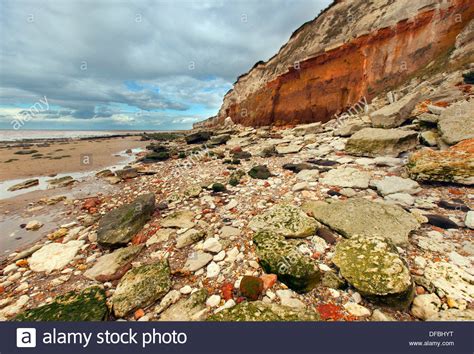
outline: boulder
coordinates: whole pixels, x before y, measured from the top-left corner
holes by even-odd
[[[386,176],[381,180],[372,182],[379,193],[383,196],[391,194],[399,193],[416,194],[422,190],[420,186],[417,182],[410,179],[403,178],[396,176]]]
[[[466,214],[465,220],[464,222],[467,227],[471,229],[474,229],[474,211],[468,211]]]
[[[293,135],[298,136],[302,136],[310,134],[316,134],[322,131],[323,130],[322,123],[320,122],[314,122],[316,123],[312,123],[299,125],[297,127],[293,128]]]
[[[461,142],[444,151],[436,151],[426,148],[411,154],[408,161],[407,167],[411,178],[420,181],[427,181],[448,182],[469,185],[474,184],[474,139],[470,139]]]
[[[299,321],[303,322],[314,321],[320,321],[321,319],[318,313],[312,310],[298,309],[272,303],[267,303],[260,301],[255,301],[251,302],[243,302],[233,307],[221,311],[208,317],[207,321],[226,322],[281,322],[295,322]]]
[[[447,296],[454,300],[464,300],[468,302],[474,302],[474,276],[468,273],[457,266],[446,262],[437,262],[429,264],[425,269],[423,277],[433,286],[437,294],[441,297]]]
[[[393,242],[396,246],[408,244],[408,237],[411,232],[419,227],[419,223],[413,215],[407,212],[401,207],[382,202],[375,202],[362,198],[352,198],[346,201],[335,201],[328,203],[317,201],[312,201],[306,202],[303,206],[304,211],[343,236],[347,238],[351,238],[357,235],[362,235],[366,237],[377,236],[385,237]]]
[[[285,237],[306,237],[314,235],[319,225],[317,221],[305,214],[302,210],[295,206],[287,204],[280,204],[272,207],[266,211],[254,217],[250,221],[249,226],[253,231],[266,230],[274,232]]]
[[[25,321],[29,322],[38,321],[100,321],[105,320],[108,312],[106,304],[106,298],[105,291],[101,288],[96,286],[85,289],[81,292],[73,291],[57,297],[49,304],[28,310],[15,317],[14,321]]]
[[[40,229],[43,225],[43,223],[37,220],[32,220],[27,223],[25,227],[26,230],[30,230],[34,231]]]
[[[59,243],[52,243],[44,245],[42,248],[32,254],[28,261],[30,269],[36,272],[45,272],[49,273],[54,270],[58,270],[63,268],[73,260],[80,248],[84,245],[84,241],[73,240],[63,244]]]
[[[260,264],[266,273],[277,275],[278,279],[292,289],[299,292],[306,292],[311,290],[320,282],[321,276],[319,269],[313,259],[301,253],[297,247],[286,241],[284,237],[274,232],[261,230],[257,232],[253,239],[256,249],[256,253]]]
[[[30,179],[25,181],[14,185],[8,188],[8,191],[16,191],[22,189],[30,188],[30,187],[39,185],[39,180],[37,179]]]
[[[188,258],[184,266],[183,271],[187,271],[192,272],[196,271],[202,268],[212,261],[213,257],[211,254],[198,250],[198,251],[191,253]]]
[[[122,179],[129,179],[136,178],[138,175],[138,170],[135,168],[125,168],[121,170],[117,170],[116,173],[117,176]]]
[[[111,299],[115,316],[119,317],[123,317],[135,309],[145,307],[160,299],[167,294],[171,287],[170,269],[167,259],[153,264],[145,265],[132,269],[126,273],[120,281]]]
[[[441,301],[436,294],[423,294],[415,297],[411,308],[411,313],[416,317],[423,320],[427,320],[428,318],[433,317],[437,315],[441,306]]]
[[[244,276],[240,282],[240,293],[249,300],[254,301],[258,299],[262,293],[264,288],[263,281],[261,278],[253,276]]]
[[[194,213],[192,211],[184,210],[182,211],[177,211],[166,217],[161,221],[161,226],[165,228],[190,228],[196,224],[192,221],[194,217]]]
[[[277,146],[276,149],[277,153],[280,154],[290,154],[297,153],[302,150],[303,145],[289,144],[291,145],[283,146]]]
[[[214,146],[220,145],[224,144],[231,139],[231,136],[228,134],[219,134],[221,135],[212,136],[208,142],[209,145]]]
[[[370,179],[370,174],[367,172],[361,171],[355,168],[349,167],[342,167],[328,171],[324,177],[320,179],[320,182],[327,185],[348,188],[357,188],[364,189],[368,188]]]
[[[66,176],[62,177],[53,179],[47,181],[48,183],[48,187],[51,188],[55,187],[58,188],[65,187],[70,185],[77,181],[71,176]]]
[[[84,273],[84,276],[90,279],[105,282],[120,279],[131,267],[131,262],[140,252],[143,248],[143,245],[133,245],[128,247],[119,249],[109,254],[107,254],[97,259],[96,263]]]
[[[188,134],[185,138],[186,142],[189,144],[195,144],[202,143],[208,141],[212,134],[211,132],[207,131],[199,131]]]
[[[345,147],[345,151],[350,154],[361,156],[375,157],[376,156],[390,156],[397,157],[400,153],[408,151],[416,147],[418,140],[418,133],[410,130],[391,129],[366,128],[357,132],[348,139]]]
[[[177,237],[176,248],[180,249],[193,244],[197,242],[205,237],[205,232],[200,230],[194,229],[190,229],[185,232],[181,234]]]
[[[267,179],[273,175],[271,173],[267,166],[263,165],[259,165],[251,168],[251,169],[248,173],[249,176],[255,179]]]
[[[97,240],[100,245],[106,247],[115,247],[127,244],[141,229],[145,223],[149,220],[155,209],[155,195],[151,193],[137,197],[132,203],[121,206],[118,208],[109,212],[101,218],[97,231]]]
[[[425,131],[420,134],[420,141],[423,145],[430,146],[432,147],[437,146],[438,140],[439,137],[437,133],[432,131]]]
[[[201,321],[205,320],[207,316],[207,312],[206,301],[208,294],[204,288],[193,293],[187,298],[181,299],[167,309],[162,312],[159,321]]]
[[[398,127],[408,120],[410,117],[411,112],[412,112],[419,100],[419,95],[418,91],[407,95],[397,101],[385,106],[378,110],[370,114],[370,118],[372,123],[372,126],[376,128],[394,128]]]
[[[441,321],[445,322],[460,321],[474,321],[474,310],[470,309],[463,310],[455,309],[450,309],[442,311],[439,312],[435,315],[427,319],[429,321]]]
[[[349,137],[356,133],[358,131],[363,129],[367,127],[367,124],[363,122],[353,122],[346,124],[338,128],[334,131],[333,135],[338,136],[345,137]]]
[[[453,104],[442,112],[439,118],[438,125],[438,130],[440,131],[442,140],[451,146],[465,140],[474,138],[474,100],[469,101],[465,101]]]
[[[332,261],[339,269],[342,276],[362,295],[373,301],[397,308],[404,308],[408,307],[412,300],[414,295],[414,284],[411,277],[409,268],[399,255],[396,248],[392,242],[382,237],[370,236],[357,236],[347,240],[343,241],[337,244],[335,253]]]

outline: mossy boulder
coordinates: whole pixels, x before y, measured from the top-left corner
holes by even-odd
[[[258,299],[262,293],[263,291],[263,281],[261,278],[252,276],[245,276],[241,279],[240,286],[240,293],[245,297],[250,300],[254,301]]]
[[[339,269],[342,276],[362,295],[370,300],[401,309],[408,307],[413,299],[414,293],[414,285],[408,266],[400,257],[394,244],[388,240],[381,237],[374,236],[370,237],[359,236],[341,242],[336,246],[336,250],[332,260]]]
[[[315,234],[320,224],[313,218],[308,216],[298,207],[288,204],[280,204],[274,206],[263,213],[252,218],[249,224],[250,228],[255,231],[262,230],[262,229],[272,231],[286,237],[295,237],[300,238],[311,236]]]
[[[14,321],[101,321],[106,318],[108,311],[106,304],[106,298],[105,291],[101,288],[96,286],[85,289],[81,292],[73,291],[57,297],[52,303],[25,311],[14,318]]]
[[[224,184],[220,183],[213,183],[211,189],[212,187],[212,191],[216,193],[221,192],[225,192],[226,190],[226,188]]]
[[[273,175],[271,173],[267,166],[263,165],[259,165],[251,168],[248,173],[250,177],[254,178],[255,179],[267,179]]]
[[[320,321],[321,319],[318,313],[314,311],[296,309],[274,303],[268,304],[261,301],[256,301],[252,302],[243,302],[231,308],[219,312],[208,317],[207,321],[224,322],[256,322],[269,321],[273,322],[278,321],[292,322],[302,321],[300,322]]]
[[[311,258],[301,253],[296,246],[288,242],[283,236],[276,233],[273,231],[261,230],[256,233],[253,239],[256,249],[256,253],[260,264],[266,273],[271,274],[276,274],[279,280],[295,291],[303,293],[311,290],[320,282],[321,276],[318,266]]]
[[[241,183],[240,182],[243,176],[245,176],[245,172],[242,170],[235,170],[230,176],[229,180],[229,184],[233,186],[236,186]]]
[[[132,311],[141,307],[145,307],[162,298],[169,291],[171,287],[170,269],[167,259],[153,264],[145,265],[132,269],[125,274],[118,285],[111,299],[115,316],[119,317],[123,317]]]
[[[140,230],[147,221],[149,220],[155,209],[155,195],[152,193],[140,196],[131,203],[120,207],[107,213],[100,221],[97,233],[97,238],[99,245],[107,247],[115,247],[127,244]]]

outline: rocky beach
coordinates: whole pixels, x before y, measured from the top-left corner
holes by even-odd
[[[234,124],[229,117],[222,126],[207,130],[198,129],[186,134],[143,134],[140,143],[147,147],[131,164],[117,171],[104,170],[94,175],[95,183],[118,187],[77,198],[49,192],[48,197],[30,201],[26,207],[33,212],[17,225],[37,236],[38,241],[8,255],[2,263],[0,314],[3,320],[26,320],[251,321],[256,320],[359,321],[474,320],[473,227],[474,136],[471,88],[459,71],[442,78],[445,86],[435,84],[441,77],[421,82],[416,80],[397,92],[376,98],[359,113],[322,123],[305,124],[287,128],[252,128]],[[63,223],[46,232],[42,222],[35,220],[35,213],[50,209],[65,216]],[[445,104],[430,99],[449,86],[453,95]],[[455,107],[461,107],[464,114],[451,114]],[[416,93],[418,99],[414,102],[405,98]],[[392,122],[389,127],[374,122]]]
[[[470,1],[337,1],[293,32],[287,43],[266,62],[260,61],[238,79],[224,97],[217,115],[196,123],[190,131],[150,132],[132,136],[3,146],[0,151],[1,206],[0,321],[474,321],[474,9]],[[136,99],[147,108],[186,110],[183,105],[158,102],[166,86],[124,81],[129,94],[113,94],[128,104]],[[197,97],[202,105],[202,91],[184,95]],[[114,112],[95,110],[107,117]]]

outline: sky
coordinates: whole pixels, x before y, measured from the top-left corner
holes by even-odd
[[[273,56],[299,26],[317,16],[332,1],[328,0],[170,0],[121,0],[0,0],[0,129],[113,130],[163,130],[190,129],[193,123],[214,115],[218,112],[225,94],[240,75],[246,72],[259,60],[266,60]]]

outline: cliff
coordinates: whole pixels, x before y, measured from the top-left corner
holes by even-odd
[[[355,0],[351,1],[337,1],[313,20],[305,24],[295,31],[278,53],[266,62],[259,62],[247,73],[239,77],[234,86],[225,96],[223,104],[217,116],[199,126],[219,125],[228,115],[234,122],[249,126],[263,126],[270,125],[281,126],[320,121],[324,122],[358,102],[363,97],[370,101],[376,95],[399,85],[428,67],[433,69],[444,64],[455,46],[456,38],[474,17],[474,7],[471,0],[436,1],[432,0],[378,0],[372,1]]]

